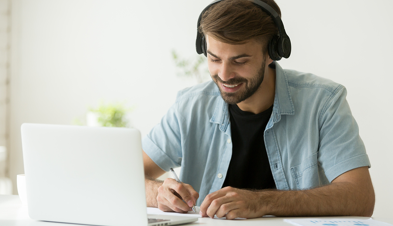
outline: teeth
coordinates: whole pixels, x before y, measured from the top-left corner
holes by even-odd
[[[233,85],[229,85],[223,84],[224,86],[229,88],[233,88],[239,85],[240,84]]]

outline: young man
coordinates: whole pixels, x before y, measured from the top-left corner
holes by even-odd
[[[202,52],[208,57],[208,67],[213,81],[185,89],[179,93],[175,103],[161,121],[143,141],[147,199],[148,205],[157,207],[165,211],[186,212],[194,205],[200,205],[201,216],[235,218],[254,218],[269,214],[279,216],[343,215],[372,216],[375,197],[368,169],[370,165],[357,125],[351,114],[346,98],[346,91],[343,86],[311,74],[282,69],[276,61],[283,56],[288,58],[290,51],[290,42],[279,19],[280,11],[274,0],[265,0],[261,3],[247,0],[222,0],[210,5],[202,12],[197,43],[198,52]],[[153,180],[171,168],[182,166],[181,179],[184,185],[168,178],[163,182]]]

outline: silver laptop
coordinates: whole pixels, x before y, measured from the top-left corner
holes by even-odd
[[[143,164],[140,132],[135,129],[54,125],[32,124],[23,124],[21,128],[23,153],[25,171],[28,211],[31,218],[36,220],[58,222],[97,225],[119,226],[142,225],[169,225],[193,222],[198,219],[194,217],[148,215],[156,222],[148,222],[146,203]]]

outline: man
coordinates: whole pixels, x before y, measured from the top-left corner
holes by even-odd
[[[157,126],[143,140],[147,198],[148,205],[157,207],[164,211],[186,212],[194,205],[200,205],[200,214],[205,217],[254,218],[269,214],[279,216],[343,215],[372,216],[375,196],[368,169],[370,164],[355,121],[352,116],[346,98],[346,91],[343,86],[311,74],[282,69],[276,61],[283,57],[289,57],[290,43],[281,23],[274,15],[280,15],[280,9],[273,0],[264,0],[260,3],[244,0],[222,0],[210,5],[202,12],[199,26],[201,45],[196,47],[208,57],[208,67],[213,81],[182,90],[179,94],[175,103]],[[168,178],[163,182],[153,180],[173,167],[182,167],[181,179],[184,185]]]

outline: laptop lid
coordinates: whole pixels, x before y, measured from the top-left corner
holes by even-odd
[[[147,218],[143,162],[140,132],[136,129],[54,125],[32,124],[23,124],[21,130],[26,182],[26,190],[29,216],[33,219],[47,221],[99,225],[148,225]],[[185,217],[189,221],[194,221],[198,219]]]

